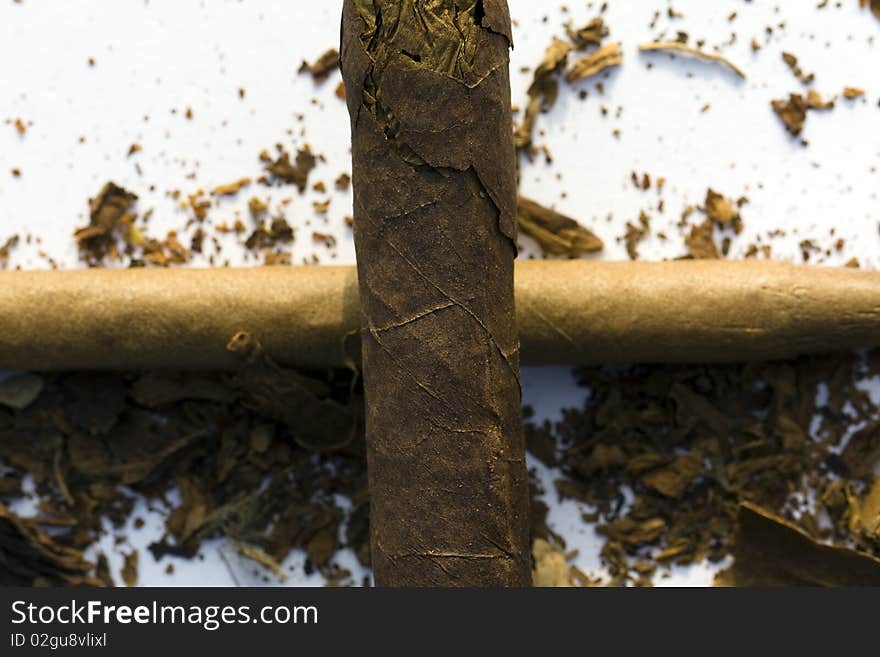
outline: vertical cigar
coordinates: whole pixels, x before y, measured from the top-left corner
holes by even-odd
[[[529,586],[528,498],[524,443],[520,414],[519,348],[514,307],[514,274],[516,211],[515,169],[509,79],[510,18],[505,0],[345,0],[342,25],[342,67],[351,118],[355,224],[362,319],[373,568],[378,586]]]

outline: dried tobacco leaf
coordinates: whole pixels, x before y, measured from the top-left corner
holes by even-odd
[[[845,467],[848,475],[857,478],[865,478],[870,476],[880,461],[880,421],[872,421],[854,433],[841,454],[841,462]]]
[[[283,568],[278,561],[264,551],[257,547],[243,543],[239,541],[234,541],[234,546],[242,555],[255,562],[263,566],[268,570],[282,583],[287,580],[287,575]]]
[[[303,447],[317,452],[336,451],[350,444],[358,432],[360,419],[357,411],[330,398],[330,390],[318,380],[309,378],[294,371],[285,369],[276,364],[264,351],[258,340],[248,333],[242,332],[233,337],[228,348],[242,357],[242,365],[232,381],[241,396],[241,403],[263,416],[284,423],[291,432],[294,440]]]
[[[721,559],[733,552],[738,505],[746,500],[790,517],[798,514],[801,527],[826,540],[855,545],[861,551],[876,554],[880,548],[871,529],[876,526],[876,494],[869,466],[856,472],[865,479],[850,479],[846,464],[861,461],[855,454],[844,460],[838,448],[847,446],[852,422],[875,421],[880,410],[860,388],[861,379],[870,375],[863,360],[848,354],[789,362],[730,366],[640,367],[581,370],[581,382],[591,390],[582,409],[566,409],[563,420],[551,429],[560,450],[551,449],[567,478],[555,482],[558,494],[593,506],[607,541],[602,554],[612,576],[610,584],[649,583],[653,567]],[[873,447],[870,428],[857,441],[860,455]],[[816,509],[805,509],[798,500],[816,498]],[[819,517],[830,519],[833,528],[820,530]],[[827,400],[816,399],[817,388],[827,386]],[[634,498],[628,507],[624,505],[624,490]],[[526,432],[547,431],[548,427],[529,427]],[[811,430],[815,417],[820,419],[815,435]]]
[[[566,553],[561,545],[554,541],[548,541],[542,538],[538,538],[533,541],[532,548],[532,557],[533,567],[532,574],[533,586],[540,588],[565,588],[577,586],[594,586],[598,583],[586,575],[575,566],[569,564],[570,559],[575,555]]]
[[[364,506],[367,498],[361,440],[349,441],[344,451],[320,456],[297,446],[292,436],[296,430],[246,407],[239,399],[249,397],[238,386],[256,376],[253,368],[239,380],[226,374],[159,372],[117,375],[44,375],[43,388],[36,400],[21,410],[0,411],[0,456],[7,473],[0,480],[0,495],[21,496],[20,472],[32,473],[46,518],[40,522],[54,525],[53,542],[81,551],[104,533],[107,522],[120,527],[134,508],[131,496],[120,494],[119,485],[125,485],[155,502],[165,500],[170,487],[177,485],[182,502],[167,517],[168,538],[151,546],[154,555],[194,556],[204,538],[221,535],[252,544],[279,561],[296,546],[309,552],[312,566],[330,573],[342,514],[332,498],[337,494],[350,496]],[[310,385],[338,401],[343,408],[360,406],[350,375],[327,377]],[[105,558],[95,566],[96,578],[89,584],[112,583]],[[352,536],[349,545],[361,555],[370,555],[363,536]],[[90,388],[82,377],[97,379]],[[132,578],[131,557],[126,577]],[[106,411],[98,401],[108,399]]]
[[[517,220],[515,163],[508,68],[512,26],[504,0],[437,0],[427,3],[380,0],[347,0],[344,4],[342,62],[351,119],[356,243],[364,329],[362,333],[373,542],[372,559],[377,584],[385,586],[521,586],[529,584],[528,493],[520,404],[518,339],[514,317],[513,274]]]
[[[605,45],[595,52],[581,58],[575,62],[566,74],[566,80],[570,83],[595,75],[609,68],[622,65],[622,53],[619,42]]]
[[[569,55],[573,49],[573,44],[555,37],[547,49],[541,62],[536,69],[530,86],[527,93],[528,99],[522,122],[517,126],[514,135],[514,142],[517,149],[529,151],[532,147],[534,130],[539,113],[549,111],[555,104],[558,97],[559,85],[557,74],[566,67]]]
[[[81,550],[61,545],[41,529],[39,520],[20,518],[0,502],[0,583],[4,586],[100,586],[101,582],[89,574],[95,566],[84,558]]]
[[[744,71],[725,57],[714,53],[709,53],[687,45],[678,41],[672,42],[654,42],[639,45],[639,51],[644,52],[663,51],[692,57],[703,61],[721,64],[733,72],[739,77],[743,79],[747,77]]]
[[[721,573],[716,581],[717,585],[762,587],[783,586],[861,587],[866,586],[880,586],[880,559],[848,548],[831,546],[816,541],[797,525],[752,503],[745,502],[740,505],[737,517],[736,547],[734,551],[735,563],[731,568]]]
[[[877,477],[861,502],[858,515],[859,527],[858,529],[866,541],[873,542],[880,548],[880,477]]]
[[[576,258],[589,253],[601,252],[605,246],[602,240],[585,228],[576,220],[541,205],[529,199],[520,196],[518,200],[518,217],[520,229],[538,242],[545,254]]]

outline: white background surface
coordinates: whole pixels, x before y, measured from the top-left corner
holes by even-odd
[[[880,23],[851,0],[816,9],[817,2],[719,1],[679,0],[672,5],[685,18],[669,20],[663,0],[611,0],[605,16],[613,40],[623,42],[624,66],[603,77],[604,95],[597,92],[594,79],[563,87],[556,109],[539,119],[537,142],[549,145],[555,162],[524,165],[522,192],[577,217],[606,241],[605,259],[627,257],[619,238],[642,209],[651,214],[654,231],[666,231],[667,242],[651,237],[640,248],[643,258],[658,259],[683,255],[682,230],[676,226],[684,206],[702,203],[708,186],[730,197],[747,196],[744,233],[733,241],[732,256],[741,256],[752,241],[772,243],[775,258],[800,260],[798,242],[809,238],[828,248],[839,236],[847,241],[842,252],[814,260],[838,265],[855,256],[866,266],[876,266],[880,212]],[[31,268],[79,266],[72,231],[87,223],[87,199],[111,179],[141,196],[139,210],[154,209],[151,234],[182,228],[189,216],[169,194],[174,189],[185,195],[261,173],[257,152],[281,142],[289,151],[306,142],[325,159],[310,179],[328,184],[349,167],[348,119],[344,103],[334,96],[338,74],[320,86],[296,72],[303,58],[311,61],[338,41],[339,2],[290,0],[133,0],[0,1],[0,244],[12,233],[40,235],[42,244],[20,245],[11,264]],[[354,263],[353,244],[343,218],[351,212],[349,194],[334,193],[328,218],[317,216],[311,205],[327,196],[312,192],[300,197],[293,188],[252,188],[235,199],[221,201],[209,214],[214,224],[246,216],[245,204],[252,192],[278,205],[288,199],[285,214],[298,231],[294,263],[318,253],[322,262]],[[553,35],[561,36],[567,19],[579,25],[597,14],[599,3],[569,3],[570,13],[560,11],[561,3],[509,0],[516,25],[512,68],[514,101],[522,106],[531,76],[519,68],[536,65]],[[805,71],[816,73],[815,89],[827,95],[839,94],[845,85],[866,88],[866,98],[839,102],[832,112],[810,112],[804,134],[808,148],[789,136],[770,108],[770,100],[805,90],[781,61],[783,49],[797,54]],[[142,550],[140,571],[142,584],[221,585],[233,582],[216,542],[204,544],[204,561],[178,562],[172,578]],[[524,373],[525,401],[537,407],[538,417],[557,417],[561,407],[581,404],[584,395],[565,368],[529,369]],[[638,53],[637,44],[682,30],[720,50],[749,73],[744,82],[717,65]],[[598,543],[574,504],[554,505],[550,521],[581,553],[578,564],[589,571],[598,567]],[[657,212],[658,192],[638,192],[630,181],[630,171],[666,177],[665,212]],[[161,534],[161,513],[144,510],[147,528],[125,532],[139,548]],[[699,566],[657,583],[709,583],[712,573]],[[310,237],[312,230],[337,234],[337,248],[316,247]],[[103,547],[118,573],[123,548],[108,539]],[[223,254],[234,264],[247,264],[240,247]],[[23,138],[6,121],[18,118],[29,126]],[[768,232],[783,228],[787,236],[768,240]],[[295,574],[289,583],[320,583]],[[664,13],[654,29],[649,26],[656,9]],[[534,245],[522,238],[524,255],[534,253]],[[755,54],[749,45],[754,36],[764,47]],[[143,152],[126,156],[132,143],[141,144]],[[353,566],[353,555],[340,555],[341,565]],[[587,100],[577,99],[580,88],[590,91]],[[22,178],[12,178],[10,169],[21,168]],[[552,473],[541,473],[551,489]]]

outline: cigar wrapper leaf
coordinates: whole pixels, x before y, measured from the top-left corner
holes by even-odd
[[[341,60],[352,127],[354,230],[360,286],[368,474],[371,496],[372,567],[378,586],[526,586],[531,584],[528,520],[529,505],[519,377],[519,345],[514,308],[514,260],[516,252],[516,182],[509,78],[510,20],[505,0],[346,0],[343,11]]]
[[[660,263],[575,261],[525,261],[516,265],[516,313],[525,365],[589,365],[611,363],[716,363],[782,359],[801,355],[880,345],[880,273],[841,268],[807,267],[772,262],[684,261]],[[151,269],[0,272],[0,370],[233,369],[239,360],[225,349],[230,337],[243,329],[256,335],[276,361],[307,369],[352,367],[360,363],[360,307],[356,269],[352,267],[306,266],[235,269]]]

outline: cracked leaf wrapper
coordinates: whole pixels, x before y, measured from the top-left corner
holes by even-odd
[[[342,67],[352,125],[355,232],[360,290],[374,574],[378,586],[522,586],[530,584],[528,532],[528,492],[520,411],[519,350],[514,303],[516,188],[509,76],[510,18],[504,0],[346,0],[342,25]]]

